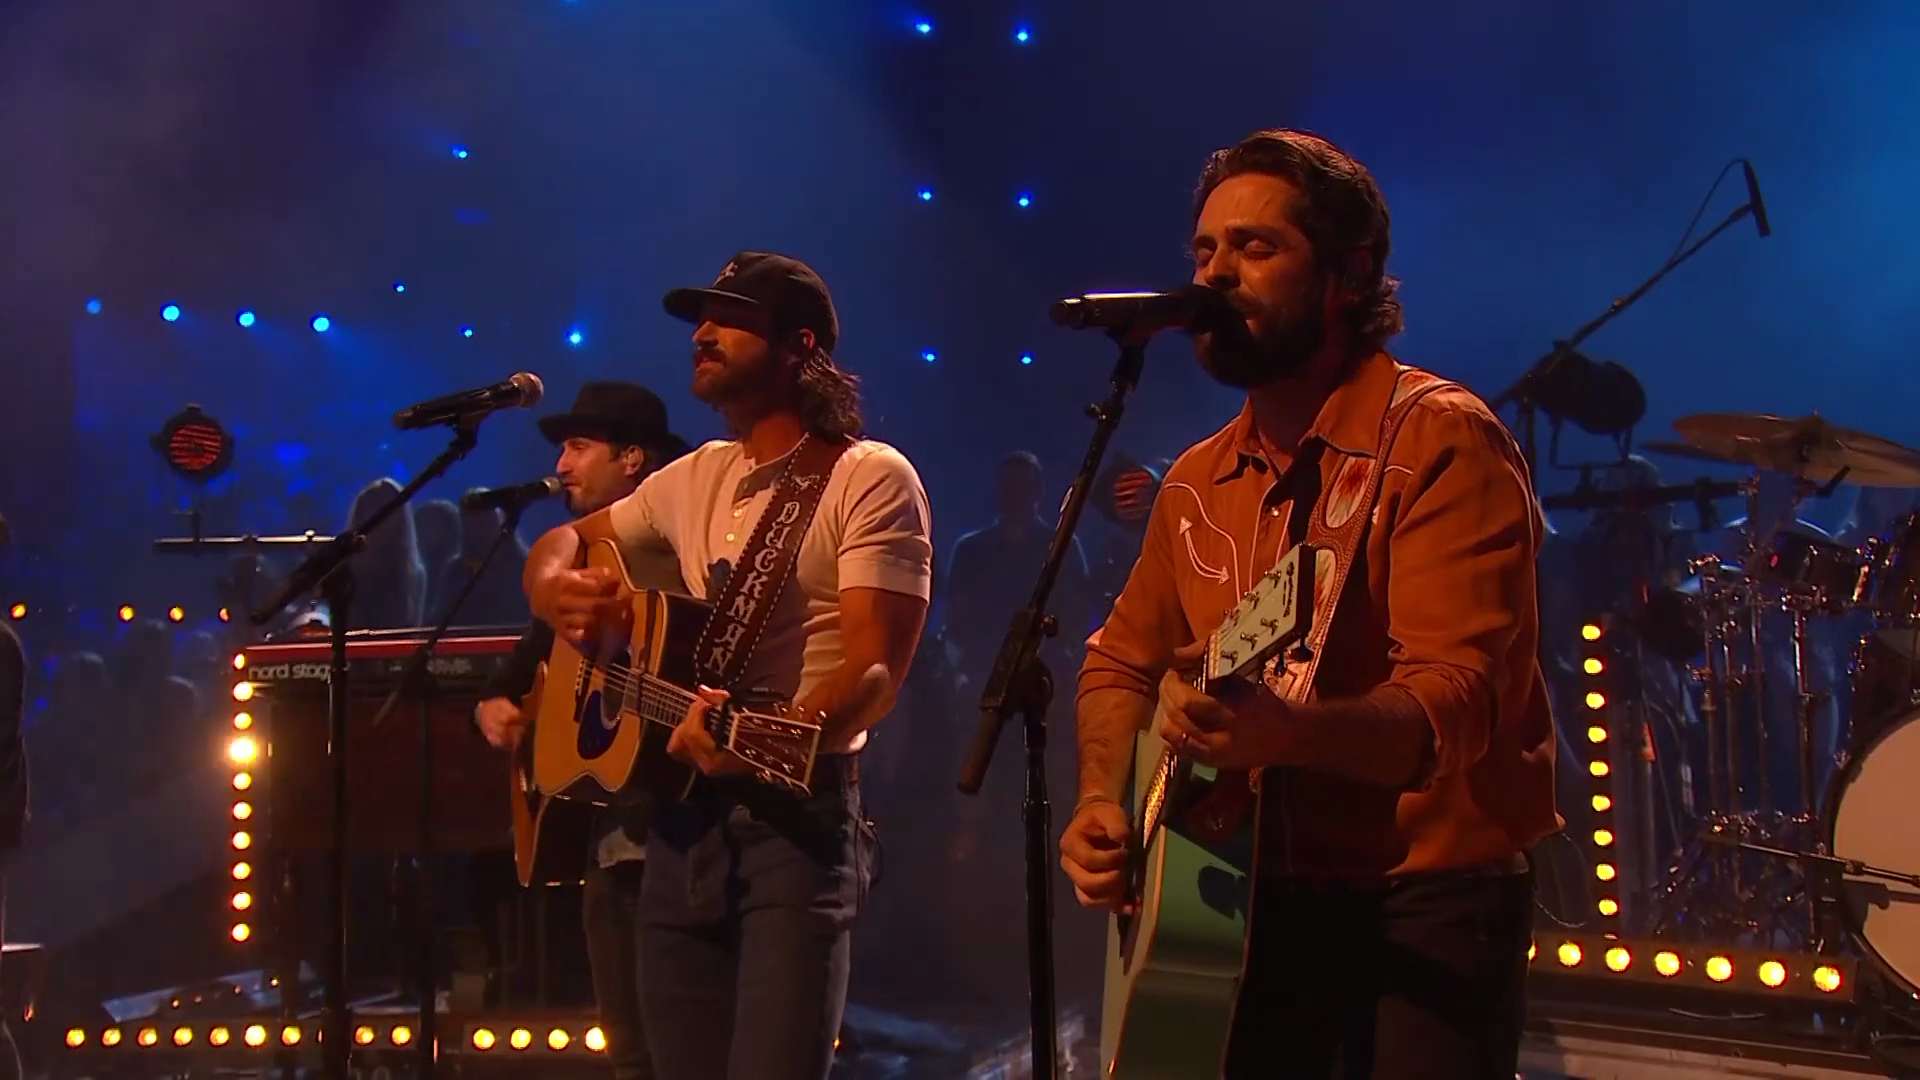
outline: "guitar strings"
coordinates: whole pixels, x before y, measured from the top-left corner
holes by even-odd
[[[638,709],[647,720],[676,727],[683,719],[686,708],[697,699],[697,695],[652,673],[615,662],[609,662],[601,669],[606,673],[603,684],[620,692],[624,698],[631,691],[638,691]],[[794,738],[793,729],[801,729],[811,734],[818,731],[818,726],[796,721],[761,717],[751,712],[742,710],[732,714],[735,731],[745,731],[753,733]],[[657,705],[666,711],[659,715],[647,715],[644,707],[650,703]]]

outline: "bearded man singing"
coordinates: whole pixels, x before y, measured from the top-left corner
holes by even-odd
[[[1398,362],[1383,347],[1403,327],[1395,280],[1387,275],[1389,212],[1369,171],[1327,141],[1299,132],[1272,129],[1212,155],[1202,172],[1194,204],[1195,281],[1226,294],[1246,323],[1195,338],[1202,369],[1248,395],[1241,414],[1172,465],[1151,513],[1141,555],[1105,624],[1092,637],[1077,689],[1081,796],[1061,842],[1063,865],[1085,905],[1121,905],[1129,816],[1124,808],[1135,735],[1162,709],[1162,735],[1176,752],[1200,764],[1248,772],[1237,781],[1257,792],[1258,837],[1247,953],[1223,1069],[1227,1077],[1351,1077],[1483,1080],[1516,1073],[1534,887],[1527,849],[1560,826],[1553,805],[1553,734],[1538,649],[1535,557],[1544,531],[1523,458],[1505,426],[1469,391]],[[1270,664],[1260,678],[1202,694],[1169,670],[1189,663],[1226,612],[1291,546],[1306,541],[1333,553],[1318,568],[1317,648]]]
[[[711,287],[676,289],[664,298],[667,313],[692,324],[692,392],[721,413],[733,438],[707,443],[647,476],[629,496],[542,537],[528,559],[524,578],[534,613],[570,642],[631,639],[632,598],[608,570],[576,567],[583,543],[612,538],[632,557],[670,547],[688,589],[714,606],[707,629],[720,628],[695,663],[719,652],[737,659],[731,685],[705,684],[667,747],[706,776],[689,798],[653,805],[640,896],[641,1009],[655,1073],[664,1080],[826,1080],[847,994],[851,927],[878,866],[877,840],[859,797],[858,761],[871,727],[889,713],[916,649],[931,592],[930,510],[919,476],[898,449],[863,437],[858,382],[832,361],[840,326],[828,289],[815,270],[788,256],[746,251],[731,260]],[[707,712],[737,688],[792,700],[792,713],[822,727],[810,793],[797,794],[751,778],[742,759],[718,746],[706,726]]]

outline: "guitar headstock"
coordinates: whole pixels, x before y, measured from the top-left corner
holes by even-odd
[[[1315,549],[1302,543],[1289,551],[1232,608],[1209,639],[1204,676],[1209,680],[1248,675],[1276,652],[1304,640],[1311,625],[1314,600]]]
[[[821,729],[818,724],[792,718],[788,704],[775,704],[749,709],[728,704],[709,712],[709,729],[718,744],[744,760],[761,780],[790,787],[803,794],[810,793],[811,776],[817,757]]]

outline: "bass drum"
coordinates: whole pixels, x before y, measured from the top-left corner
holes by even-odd
[[[1837,858],[1896,873],[1920,875],[1920,829],[1914,828],[1915,815],[1920,809],[1920,711],[1913,711],[1892,722],[1846,765],[1834,784],[1830,814],[1829,851]],[[1843,874],[1840,905],[1849,931],[1882,968],[1911,992],[1920,993],[1920,889],[1903,883]]]

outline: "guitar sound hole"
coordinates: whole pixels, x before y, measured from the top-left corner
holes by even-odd
[[[609,752],[620,727],[620,714],[628,695],[619,673],[632,670],[624,654],[618,654],[609,661],[593,661],[584,681],[585,694],[578,713],[580,720],[576,733],[576,751],[583,761],[594,761]]]

